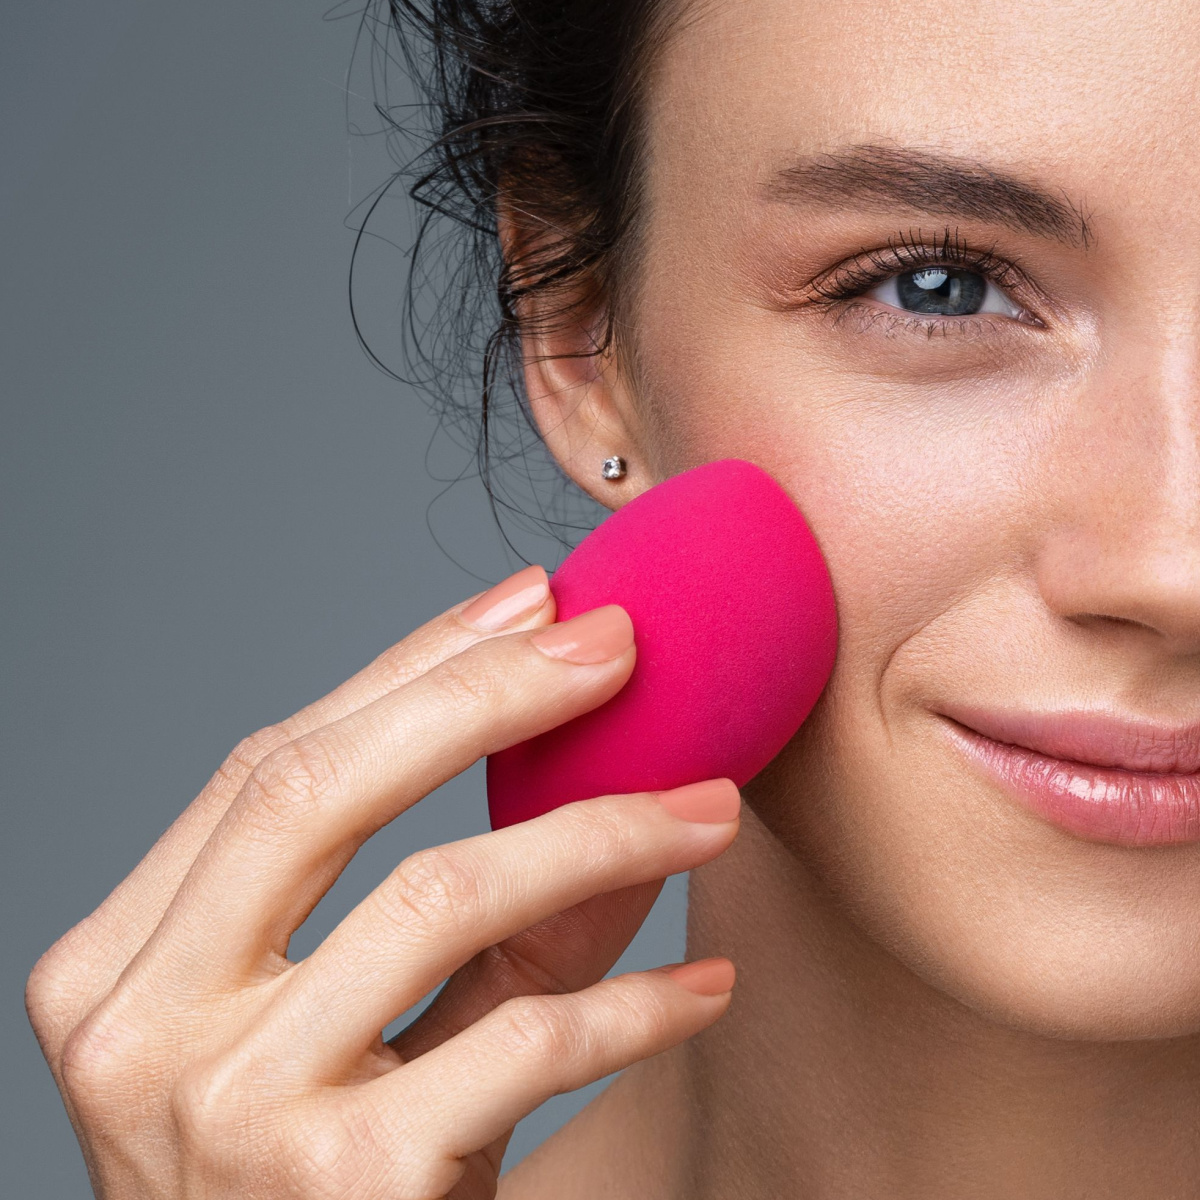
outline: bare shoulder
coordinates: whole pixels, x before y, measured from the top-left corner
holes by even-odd
[[[501,1178],[496,1200],[672,1200],[676,1193],[672,1165],[679,1142],[674,1135],[678,1123],[670,1119],[671,1106],[663,1094],[670,1066],[667,1054],[628,1069],[570,1121]]]

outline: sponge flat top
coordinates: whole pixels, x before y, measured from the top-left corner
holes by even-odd
[[[634,622],[637,662],[626,686],[601,707],[538,737],[491,756],[488,763],[489,808],[493,827],[511,824],[572,801],[603,794],[675,787],[701,779],[728,776],[741,787],[780,751],[814,706],[831,673],[838,639],[832,583],[815,538],[791,497],[767,472],[746,461],[729,459],[702,465],[656,485],[608,518],[577,547],[551,579],[560,621],[609,602],[623,605]]]

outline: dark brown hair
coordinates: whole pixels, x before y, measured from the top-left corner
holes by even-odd
[[[528,463],[536,433],[524,397],[520,371],[519,324],[535,306],[541,321],[574,320],[584,308],[600,317],[593,353],[609,349],[630,285],[642,191],[644,91],[655,51],[662,43],[679,0],[390,0],[370,5],[363,16],[373,50],[375,107],[404,148],[422,139],[393,179],[405,178],[421,213],[412,251],[405,319],[405,378],[431,391],[453,426],[472,435],[478,466],[496,509],[519,513],[496,469],[505,462]],[[398,104],[388,95],[398,67],[418,87],[419,104]],[[505,257],[498,241],[498,209],[501,202],[520,236]],[[367,211],[354,252],[362,252],[363,236],[385,187]],[[539,520],[570,526],[540,502]],[[384,366],[363,337],[368,354]]]

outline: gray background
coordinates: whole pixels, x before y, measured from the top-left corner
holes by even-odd
[[[0,357],[2,550],[4,899],[2,1193],[26,1198],[89,1195],[79,1150],[23,1013],[22,984],[38,954],[105,897],[201,786],[238,738],[322,694],[431,615],[520,564],[504,550],[477,480],[445,485],[469,462],[437,428],[424,400],[372,368],[354,339],[346,298],[351,213],[391,169],[378,139],[352,136],[347,127],[370,113],[365,95],[344,93],[358,21],[309,0],[208,0],[203,4],[65,0],[6,6],[0,21]],[[409,850],[487,829],[480,767],[473,768],[371,841],[302,931],[295,950],[302,954]],[[682,958],[684,878],[673,878],[618,971]],[[595,1094],[596,1086],[552,1101],[519,1126],[506,1163],[515,1162]],[[385,323],[394,310],[402,259],[381,241],[365,252]],[[553,567],[560,550],[554,541],[525,538],[524,553]],[[403,241],[403,206],[391,215]]]

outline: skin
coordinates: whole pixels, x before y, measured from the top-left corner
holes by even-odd
[[[842,626],[837,663],[828,691],[790,748],[747,791],[742,833],[730,851],[692,876],[688,953],[730,953],[740,973],[732,1010],[709,1032],[633,1071],[506,1181],[507,1196],[1118,1197],[1194,1196],[1200,1161],[1200,844],[1135,849],[1077,839],[1025,810],[977,773],[945,736],[935,712],[952,701],[1031,711],[1096,706],[1177,726],[1200,719],[1200,160],[1194,150],[1194,101],[1200,93],[1200,14],[1189,4],[1110,3],[941,6],[760,0],[703,4],[689,12],[658,60],[649,107],[648,203],[630,344],[588,372],[561,358],[570,330],[534,345],[527,377],[547,437],[583,487],[614,503],[595,466],[610,452],[630,461],[624,495],[705,460],[743,456],[768,468],[799,502],[829,562]],[[1062,199],[1075,215],[1054,236],[929,203],[770,194],[774,174],[813,154],[847,155],[861,145],[917,149],[1004,172]],[[930,329],[873,297],[832,306],[810,303],[812,278],[897,237],[940,244],[946,233],[1024,268],[1004,290],[1039,323],[998,315]]]
[[[793,743],[745,792],[740,818],[696,823],[649,794],[589,801],[405,860],[309,960],[289,962],[286,940],[365,838],[474,759],[603,702],[627,679],[636,651],[612,617],[590,664],[545,657],[532,640],[555,621],[545,586],[505,629],[480,629],[459,604],[291,719],[247,738],[129,879],[42,957],[26,990],[31,1018],[80,1137],[98,1196],[178,1200],[183,1197],[489,1198],[512,1124],[548,1096],[636,1063],[575,1120],[498,1184],[504,1200],[855,1198],[1194,1198],[1200,1158],[1200,844],[1133,849],[1076,839],[1019,807],[960,758],[933,715],[951,701],[1030,709],[1100,706],[1174,725],[1200,720],[1200,353],[1200,164],[1193,149],[1200,15],[1183,3],[944,5],[691,0],[649,79],[647,204],[635,294],[614,355],[578,359],[587,324],[527,339],[529,395],[549,446],[578,483],[613,507],[694,463],[735,455],[766,466],[797,499],[827,557],[840,611],[839,655],[828,689]],[[879,298],[816,302],[811,281],[896,239],[942,244],[946,231],[1012,265],[1004,290],[1034,321],[997,313],[931,329]],[[1066,215],[1055,227],[949,211],[940,197],[816,196],[812,172],[778,176],[811,155],[861,162],[863,146],[909,149],[1041,187]],[[691,869],[688,958],[714,957],[705,996],[658,971],[599,982],[637,927],[666,873]],[[451,979],[426,1016],[389,1046],[377,1031],[447,974]],[[599,461],[619,452],[631,466],[620,484],[600,481]]]
[[[601,980],[643,920],[666,875],[704,863],[727,847],[737,831],[740,796],[727,779],[656,794],[591,798],[514,827],[410,854],[305,960],[287,959],[288,940],[366,838],[475,759],[601,704],[626,682],[636,657],[631,621],[619,606],[607,606],[558,625],[544,570],[528,567],[497,624],[494,592],[431,620],[334,691],[284,721],[245,738],[127,880],[39,959],[26,985],[27,1009],[81,1144],[96,1195],[107,1200],[411,1198],[494,1196],[500,1163],[515,1122],[556,1092],[574,1089],[676,1043],[716,1019],[727,1007],[734,968],[723,958]],[[450,975],[422,1016],[385,1044],[379,1031]]]

